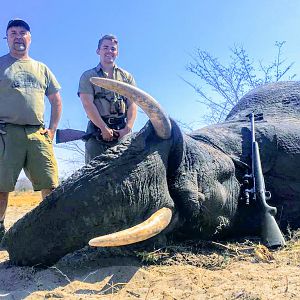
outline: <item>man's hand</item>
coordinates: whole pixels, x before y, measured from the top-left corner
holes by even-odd
[[[51,140],[53,141],[55,133],[55,130],[48,128],[44,128],[46,129],[41,129],[40,132],[40,134],[44,135],[48,135]]]
[[[118,133],[118,139],[120,140],[122,137],[131,132],[131,128],[130,128],[127,126],[123,127],[125,128],[119,130],[115,130],[116,133]]]
[[[113,141],[114,137],[114,133],[113,129],[111,129],[106,126],[105,127],[101,129],[101,134],[104,141]]]

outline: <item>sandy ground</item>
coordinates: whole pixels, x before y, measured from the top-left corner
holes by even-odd
[[[51,268],[43,269],[28,267],[17,267],[10,264],[8,253],[0,248],[0,299],[138,299],[163,299],[167,300],[180,299],[237,299],[241,300],[268,299],[300,299],[300,242],[296,233],[285,249],[270,253],[255,243],[248,241],[242,244],[232,244],[216,243],[210,244],[210,249],[194,251],[194,246],[171,246],[152,252],[140,252],[133,255],[121,251],[113,256],[107,252],[93,249],[87,247],[75,253],[66,256]],[[31,194],[16,194],[11,197],[7,213],[6,226],[9,227],[39,202],[39,196],[36,192]]]

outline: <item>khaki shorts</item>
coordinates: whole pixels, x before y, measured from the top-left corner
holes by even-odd
[[[43,135],[39,132],[43,127],[26,125],[26,126],[7,124],[4,129],[8,133],[0,135],[0,192],[9,192],[13,191],[21,170],[24,169],[26,175],[32,183],[34,191],[38,191],[44,189],[51,189],[57,187],[58,183],[58,171],[53,149],[52,142],[48,135]]]

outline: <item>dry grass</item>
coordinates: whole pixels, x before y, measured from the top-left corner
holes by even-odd
[[[187,265],[204,268],[210,270],[218,270],[227,268],[230,264],[243,261],[253,263],[273,263],[297,267],[300,267],[300,230],[292,232],[292,236],[287,237],[287,246],[275,250],[271,250],[260,244],[258,239],[248,240],[241,242],[224,242],[202,241],[199,242],[191,241],[174,245],[170,245],[153,251],[148,251],[136,252],[136,256],[146,265],[165,265],[169,266],[176,265]]]
[[[27,191],[25,192],[14,192],[10,194],[9,199],[9,206],[37,206],[41,201],[41,193],[39,192]]]
[[[88,247],[67,256],[54,266],[45,270],[34,270],[30,268],[20,268],[13,266],[6,267],[6,263],[0,264],[0,290],[9,291],[13,285],[11,296],[14,297],[14,290],[24,290],[25,285],[37,281],[40,285],[32,291],[30,296],[25,299],[112,299],[116,300],[135,299],[155,300],[159,299],[188,299],[263,300],[299,299],[300,289],[299,283],[300,251],[300,230],[287,232],[287,247],[271,251],[260,245],[258,239],[245,240],[236,242],[188,241],[184,243],[171,244],[155,250],[126,251],[122,248],[114,249],[92,249]],[[17,192],[10,195],[7,221],[9,226],[28,211],[34,208],[42,200],[39,192]],[[2,262],[6,261],[8,257],[7,253],[3,251]]]

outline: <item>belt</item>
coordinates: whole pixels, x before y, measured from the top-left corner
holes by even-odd
[[[111,117],[107,118],[106,117],[102,117],[103,121],[107,124],[110,125],[120,125],[125,124],[125,117],[121,117],[119,118],[115,117]]]

